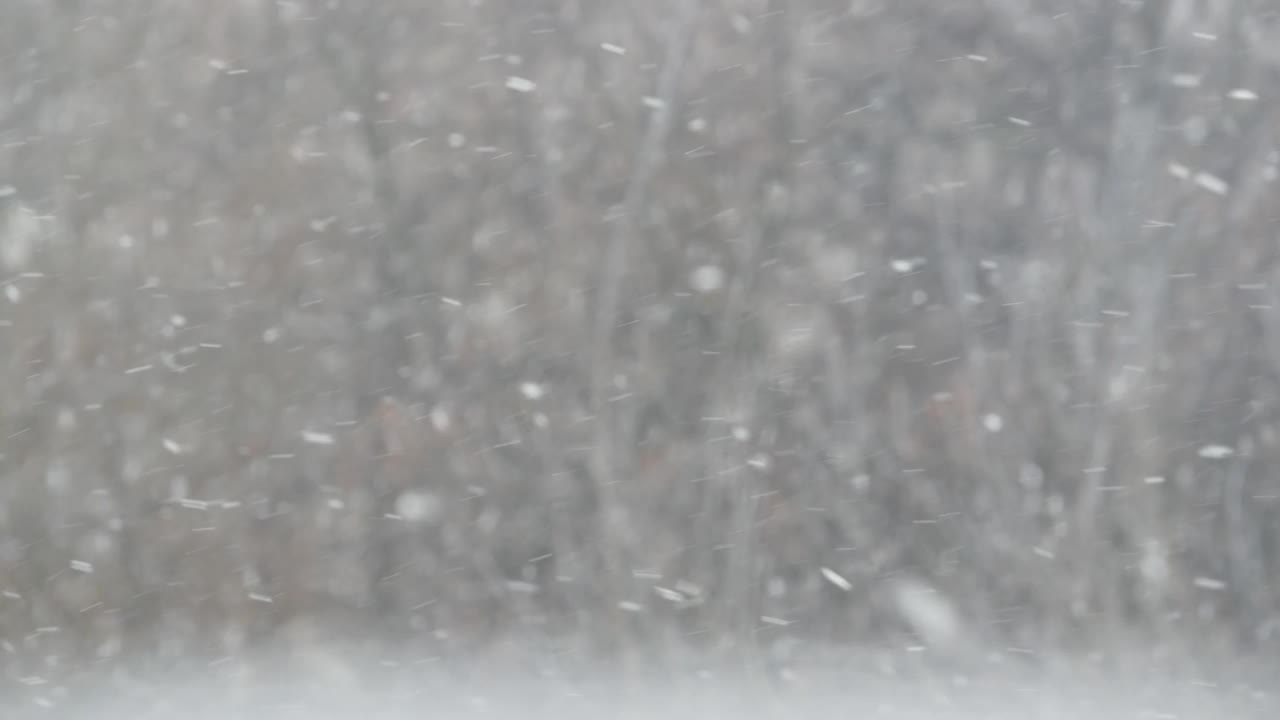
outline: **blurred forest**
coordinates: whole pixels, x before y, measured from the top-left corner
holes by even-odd
[[[675,648],[776,658],[817,646],[930,646],[960,658],[1013,649],[1026,658],[1140,647],[1150,652],[1276,653],[1280,637],[1280,267],[1277,263],[1280,6],[1264,0],[226,0],[6,0],[0,11],[0,693],[33,692],[126,662],[164,669],[329,639],[419,658],[462,656],[518,645],[605,659]]]

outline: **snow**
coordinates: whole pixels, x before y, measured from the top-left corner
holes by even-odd
[[[330,445],[334,444],[336,440],[334,434],[313,430],[303,430],[300,435],[304,443],[316,445]]]
[[[437,406],[429,412],[428,418],[431,425],[437,432],[446,432],[453,426],[453,418],[447,409],[441,406]]]
[[[903,720],[1013,720],[1030,717],[1046,720],[1143,720],[1226,717],[1254,720],[1273,717],[1275,702],[1268,676],[1232,665],[1210,678],[1170,670],[1157,663],[1134,662],[1124,667],[1030,670],[1042,660],[1023,648],[1007,648],[1001,662],[965,671],[946,665],[929,645],[909,643],[878,653],[850,653],[822,644],[807,645],[793,657],[781,650],[759,669],[685,656],[666,659],[661,668],[616,677],[573,657],[559,658],[553,673],[519,670],[517,657],[454,663],[429,655],[391,660],[314,641],[298,646],[293,673],[264,659],[248,663],[224,655],[190,673],[202,679],[145,684],[132,677],[130,687],[145,692],[106,694],[78,713],[65,695],[47,690],[43,706],[59,708],[59,717],[105,720],[158,716],[197,720],[227,717],[274,717],[337,720],[363,715],[394,720],[422,717],[423,698],[429,698],[432,714],[443,717],[554,718],[682,718],[867,717]],[[41,671],[15,676],[18,685],[45,691],[56,684]],[[786,630],[783,617],[761,616],[761,637]],[[645,610],[639,602],[621,601],[618,608],[637,615]],[[513,582],[506,587],[512,594],[530,595],[528,584]]]
[[[673,589],[655,585],[654,590],[657,595],[663,599],[675,603],[680,603],[685,600],[685,596]]]
[[[443,510],[440,500],[434,495],[428,492],[419,490],[404,491],[395,499],[395,514],[409,522],[429,522],[435,520]]]
[[[898,579],[893,584],[893,596],[898,611],[912,628],[931,648],[950,651],[957,651],[963,631],[962,622],[953,604],[939,591],[918,580],[912,579]]]
[[[894,258],[890,260],[890,267],[895,273],[904,274],[911,273],[921,268],[926,264],[926,260],[921,257],[910,257],[908,258]]]
[[[573,716],[756,717],[779,706],[802,717],[949,717],[980,691],[993,696],[973,717],[1042,717],[1036,700],[1078,701],[1075,684],[1033,683],[1034,670],[1109,681],[1125,665],[1153,692],[1122,710],[1103,692],[1068,717],[1248,717],[1247,711],[1195,712],[1164,671],[1212,674],[1214,700],[1246,702],[1275,684],[1273,666],[1247,692],[1230,671],[1278,630],[1266,581],[1280,420],[1267,372],[1280,363],[1273,183],[1280,175],[1270,107],[1280,91],[1280,34],[1257,3],[1155,3],[1107,14],[1112,47],[1100,53],[1090,10],[1049,2],[469,2],[232,2],[154,4],[163,12],[121,12],[128,3],[0,3],[0,555],[0,718],[22,720],[112,709],[122,717],[306,717],[262,700],[312,700],[272,683],[295,679],[321,695],[347,683],[362,714]],[[496,660],[510,657],[544,705],[504,697]],[[613,696],[645,667],[671,672],[654,690]],[[682,704],[681,690],[716,687],[714,702]],[[180,693],[184,673],[216,703]]]
[[[1229,458],[1235,455],[1235,449],[1229,446],[1220,444],[1211,444],[1200,447],[1197,454],[1202,458],[1209,459],[1224,459]]]
[[[853,585],[844,577],[830,568],[825,566],[820,568],[821,576],[841,591],[848,592],[853,589]]]
[[[726,280],[726,273],[722,268],[716,265],[700,265],[690,275],[689,284],[697,293],[710,293],[718,291],[724,287]]]
[[[538,86],[531,80],[517,76],[509,76],[506,81],[507,88],[520,93],[529,93],[534,91]]]
[[[1230,187],[1228,183],[1221,178],[1206,172],[1200,172],[1195,174],[1194,179],[1195,184],[1204,189],[1216,195],[1225,196],[1230,192]]]
[[[1227,588],[1227,584],[1220,580],[1214,578],[1204,577],[1197,577],[1192,581],[1196,588],[1214,591],[1222,591]]]

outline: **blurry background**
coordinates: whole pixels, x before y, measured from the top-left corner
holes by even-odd
[[[1276,250],[1280,11],[1268,1],[800,0],[234,0],[7,0],[0,13],[0,692],[54,707],[78,678],[121,677],[119,668],[243,670],[239,660],[271,653],[328,677],[289,649],[317,642],[430,661],[522,648],[604,662],[679,651],[768,658],[776,669],[817,648],[925,648],[961,663],[1005,653],[1024,662],[1136,651],[1145,660],[1275,654],[1280,638],[1280,372]]]

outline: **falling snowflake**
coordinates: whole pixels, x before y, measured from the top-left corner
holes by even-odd
[[[332,445],[335,441],[335,437],[331,434],[317,431],[305,430],[301,434],[301,438],[305,443],[319,445]]]
[[[721,267],[714,265],[702,265],[694,270],[690,276],[690,286],[699,293],[711,293],[723,289],[726,279],[726,274]]]
[[[1200,448],[1198,454],[1201,458],[1210,459],[1225,459],[1231,457],[1235,454],[1235,450],[1229,446],[1218,444],[1210,444]]]
[[[506,87],[516,92],[527,93],[534,91],[537,86],[532,80],[517,76],[509,76],[506,81]]]
[[[842,591],[847,592],[851,591],[853,587],[852,583],[840,574],[828,567],[820,567],[820,572],[825,579],[833,585]]]

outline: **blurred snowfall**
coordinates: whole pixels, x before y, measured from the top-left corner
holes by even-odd
[[[315,708],[410,716],[480,713],[686,716],[1275,717],[1280,658],[1280,285],[1280,4],[1263,0],[196,0],[5,0],[0,7],[0,705],[6,717],[318,717]]]

